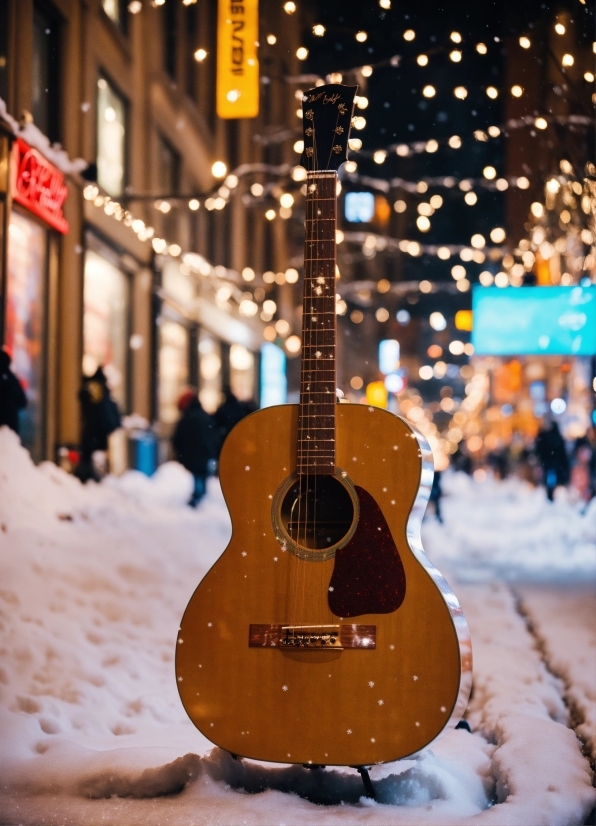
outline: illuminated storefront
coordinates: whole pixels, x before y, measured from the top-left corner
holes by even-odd
[[[178,402],[183,392],[190,388],[195,389],[205,410],[211,413],[215,412],[229,389],[241,401],[258,400],[258,356],[259,336],[250,324],[232,315],[228,309],[218,305],[217,298],[201,276],[185,263],[162,255],[157,262],[161,275],[160,299],[161,307],[157,325],[157,417],[162,438],[168,438],[180,414]]]
[[[50,358],[51,354],[50,340],[55,321],[50,309],[53,304],[58,254],[58,236],[69,231],[62,209],[68,192],[63,174],[35,149],[18,137],[12,146],[11,159],[11,184],[12,208],[8,222],[4,315],[4,345],[12,355],[12,369],[19,379],[27,395],[27,406],[20,414],[20,433],[22,441],[36,462],[51,457],[52,451],[48,430],[48,418],[51,406]]]

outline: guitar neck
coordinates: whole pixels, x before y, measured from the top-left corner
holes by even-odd
[[[335,171],[309,172],[307,179],[305,234],[302,334],[302,355],[297,456],[297,473],[305,475],[333,474],[335,468],[336,343],[335,281],[336,261],[336,224],[337,202],[336,191],[337,175]]]

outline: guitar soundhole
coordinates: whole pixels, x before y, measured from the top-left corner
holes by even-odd
[[[312,550],[324,550],[337,545],[351,530],[354,520],[354,506],[352,498],[346,487],[334,476],[316,475],[297,477],[286,493],[281,503],[280,516],[281,525],[288,537],[298,546]]]

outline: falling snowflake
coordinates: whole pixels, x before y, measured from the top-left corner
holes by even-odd
[[[248,556],[247,555],[247,552],[245,551],[244,551],[240,554],[244,557]]]
[[[318,350],[318,351],[315,352],[315,356],[317,359],[322,357],[322,352]]]
[[[349,735],[353,734],[352,733],[352,730],[351,729],[347,729],[346,733]]]
[[[212,627],[213,623],[212,625],[212,622],[210,622],[206,625],[208,625],[208,627]]]
[[[383,699],[379,699],[378,701],[378,705],[380,706],[384,705],[384,701]]]
[[[396,501],[395,500],[391,500],[391,505],[395,505],[396,503]]]
[[[273,560],[276,562],[278,561],[278,557],[276,556],[272,558],[274,559]]]
[[[416,681],[418,680],[418,676],[417,675],[413,675],[413,680]]]
[[[446,712],[446,708],[445,706],[441,706],[440,709],[440,711],[444,713]]]
[[[376,739],[374,738],[370,738],[371,743],[375,743],[376,741]]]
[[[415,725],[416,727],[420,727],[420,723],[417,721],[416,720]]]
[[[250,466],[248,465],[245,466],[245,471],[249,471],[250,470]]]
[[[371,688],[375,686],[375,685],[374,681],[369,681],[368,684],[369,688],[370,686]]]
[[[374,412],[374,407],[370,406],[368,408],[369,413],[370,412]]]
[[[283,684],[282,689],[284,692],[288,691],[288,686]]]

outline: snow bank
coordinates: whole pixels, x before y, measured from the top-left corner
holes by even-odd
[[[592,758],[596,760],[596,602],[594,588],[586,589],[583,593],[576,588],[570,591],[527,587],[520,589],[522,605],[541,641],[549,667],[563,680],[565,687],[565,698],[571,708],[577,732],[585,742]]]
[[[567,710],[561,698],[559,681],[546,670],[534,640],[518,611],[511,591],[503,583],[490,586],[459,586],[458,592],[470,626],[474,653],[474,688],[467,715],[472,727],[497,744],[492,761],[491,771],[496,783],[496,806],[474,819],[474,823],[485,825],[531,824],[535,826],[564,826],[583,823],[596,801],[596,792],[591,784],[592,774],[573,731],[567,727]]]
[[[592,500],[586,512],[582,514],[580,506],[569,502],[565,491],[561,490],[554,503],[548,502],[543,488],[534,488],[514,477],[500,482],[489,476],[481,485],[463,473],[445,473],[443,477],[444,498],[442,502],[444,522],[442,526],[430,515],[423,524],[423,541],[429,555],[438,566],[444,565],[455,571],[460,581],[487,581],[497,578],[508,581],[581,582],[588,578],[596,581],[596,499]]]
[[[361,779],[352,768],[309,771],[301,767],[238,762],[208,742],[190,723],[178,699],[172,659],[179,620],[194,587],[228,542],[230,527],[219,486],[212,480],[207,497],[196,512],[185,506],[192,480],[178,464],[164,465],[152,479],[133,473],[84,486],[51,464],[34,467],[12,432],[0,428],[0,731],[0,806],[4,821],[25,824],[111,824],[175,826],[194,824],[402,824],[544,824],[566,826],[580,824],[595,800],[588,769],[573,733],[567,727],[557,684],[545,671],[507,589],[464,588],[465,606],[471,618],[477,668],[470,718],[476,733],[455,730],[418,758],[372,768],[378,803],[362,797]]]
[[[31,146],[37,149],[52,163],[65,174],[82,172],[88,165],[87,161],[80,158],[72,160],[58,142],[52,144],[47,136],[33,123],[28,123],[21,125],[8,113],[5,101],[0,97],[0,119],[9,125],[15,135],[22,138]]]

